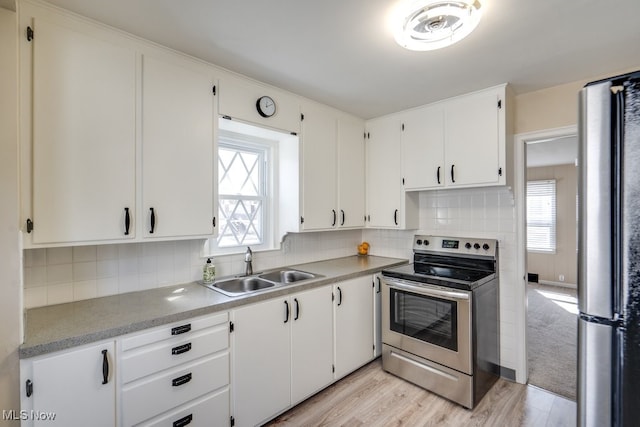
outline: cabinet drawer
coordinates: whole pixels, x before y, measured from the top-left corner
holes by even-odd
[[[136,424],[149,419],[157,415],[224,386],[229,383],[229,352],[224,352],[162,373],[139,381],[123,387],[122,394],[122,409],[123,423],[127,426]]]
[[[185,426],[194,427],[224,426],[229,425],[230,415],[230,408],[229,388],[212,393],[197,399],[158,417],[138,425],[140,427],[181,427]]]
[[[229,338],[229,332],[226,324],[189,334],[188,338],[171,339],[152,344],[129,351],[123,352],[120,365],[122,382],[124,384],[157,372],[177,366],[228,348]]]
[[[214,326],[226,323],[228,320],[228,312],[187,320],[155,328],[138,334],[127,336],[121,340],[121,347],[122,351],[126,351],[149,344],[168,339],[177,339],[175,340],[189,339],[192,333]]]

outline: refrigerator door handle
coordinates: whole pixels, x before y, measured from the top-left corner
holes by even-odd
[[[578,198],[579,208],[579,245],[578,278],[579,311],[589,315],[609,319],[614,318],[614,289],[612,263],[613,254],[612,217],[612,204],[614,200],[612,193],[612,147],[611,100],[610,81],[588,86],[581,90],[579,100],[579,194]]]

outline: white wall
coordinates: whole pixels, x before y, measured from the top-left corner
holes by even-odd
[[[26,308],[49,305],[190,282],[202,279],[202,267],[206,259],[201,258],[202,240],[178,241],[88,246],[24,250],[24,297]],[[356,254],[357,245],[361,242],[361,230],[296,234],[288,234],[280,251],[254,252],[253,268],[256,272],[272,268]],[[242,273],[245,267],[244,253],[213,258],[218,277]]]
[[[0,7],[0,381],[0,410],[19,410],[19,364],[17,349],[22,340],[21,335],[22,304],[20,279],[21,269],[21,254],[19,242],[18,217],[18,166],[17,121],[17,61],[16,14]],[[0,420],[0,424],[10,425],[9,421]]]

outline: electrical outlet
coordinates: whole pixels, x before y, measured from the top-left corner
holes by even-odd
[[[565,276],[562,274],[559,275],[559,280],[560,282],[564,282],[565,280]]]

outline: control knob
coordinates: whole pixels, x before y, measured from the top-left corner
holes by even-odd
[[[478,243],[476,243],[472,246],[474,246],[474,250],[475,248],[476,250],[480,248],[480,244]]]
[[[488,250],[489,250],[490,246],[486,243],[484,243],[482,247],[485,251]]]
[[[429,241],[428,240],[424,240],[423,244],[426,246],[429,245]]]
[[[465,245],[466,250],[467,249],[470,249],[472,247],[471,243],[467,242]]]
[[[416,242],[417,245],[422,245],[422,240],[418,239]]]

